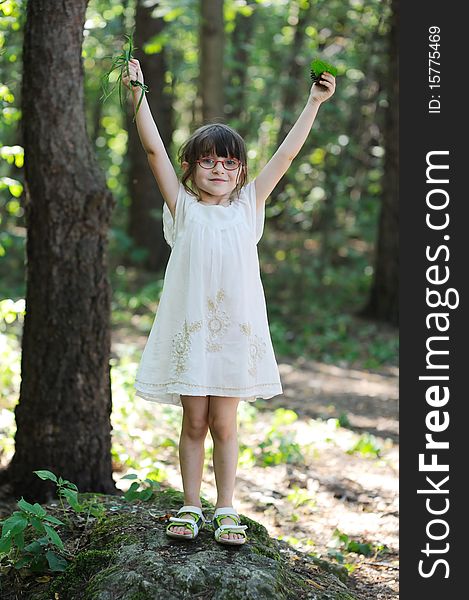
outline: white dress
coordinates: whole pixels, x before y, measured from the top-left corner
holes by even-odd
[[[182,406],[179,395],[205,396],[209,395],[239,397],[245,401],[253,401],[257,398],[270,398],[283,392],[269,329],[263,285],[261,281],[257,245],[263,233],[265,214],[264,207],[257,212],[254,181],[242,187],[239,198],[235,194],[229,206],[202,204],[179,184],[174,220],[165,202],[163,209],[163,229],[165,238],[172,249],[165,273],[163,289],[155,319],[139,364],[134,385],[136,395],[146,400]]]

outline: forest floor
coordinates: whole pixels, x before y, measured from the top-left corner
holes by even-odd
[[[393,600],[398,598],[398,432],[398,367],[389,367],[373,372],[300,359],[293,362],[278,361],[285,394],[266,401],[269,410],[281,407],[293,410],[299,415],[298,426],[310,419],[318,420],[314,456],[306,458],[302,467],[288,465],[265,468],[251,468],[245,473],[241,467],[237,493],[240,511],[253,518],[259,518],[273,536],[293,537],[297,548],[301,549],[301,540],[305,540],[304,550],[326,557],[336,530],[346,534],[350,539],[371,545],[372,553],[368,556],[341,552],[348,562],[354,565],[349,584],[359,598],[365,600]],[[371,452],[348,452],[343,449],[348,446],[347,437],[352,432],[371,441]],[[347,424],[329,436],[323,432],[329,418],[337,418],[342,414],[347,415]],[[291,504],[284,501],[297,486],[299,490],[309,491],[312,502],[303,501],[308,497],[297,493],[299,506],[292,511]],[[373,455],[373,445],[380,447],[379,456]]]
[[[398,457],[399,453],[398,402],[398,366],[387,366],[378,371],[371,371],[345,365],[333,365],[301,358],[292,360],[277,357],[284,394],[267,400],[258,400],[249,418],[249,404],[241,402],[239,425],[240,454],[234,503],[238,511],[263,524],[272,536],[289,542],[299,550],[348,565],[350,573],[348,584],[360,600],[394,600],[398,598]],[[176,449],[168,447],[157,450],[165,474],[164,485],[182,489]],[[202,489],[203,497],[213,504],[216,500],[216,488],[211,460],[206,460]],[[146,429],[151,428],[148,420],[161,413],[161,405],[143,402],[148,408]],[[276,409],[287,409],[295,412],[298,418],[291,422],[280,414],[280,422],[276,423]],[[346,546],[350,541],[364,545],[365,555],[350,550]],[[165,430],[164,419],[159,418],[157,426],[161,433]],[[166,435],[174,440],[173,429]],[[358,444],[361,451],[350,451]],[[336,560],[330,556],[336,551]]]
[[[349,565],[350,576],[348,584],[359,600],[396,600],[398,594],[398,366],[390,366],[374,371],[301,359],[291,360],[278,358],[284,394],[267,400],[259,400],[253,405],[240,403],[240,458],[234,504],[238,511],[263,524],[271,536],[285,540],[300,550]],[[163,487],[181,488],[176,439],[180,409],[165,408],[172,416],[168,422],[157,404],[143,402],[144,410],[129,404],[128,394],[124,394],[123,422],[129,430],[114,421],[113,440],[119,455],[128,459],[114,461],[114,478],[116,482],[134,465],[156,464],[149,452],[155,452],[164,472]],[[215,503],[216,493],[213,469],[208,459],[201,491],[206,500]],[[129,343],[128,332],[113,331],[113,355],[122,355],[120,348]],[[13,498],[0,497],[0,516],[8,514],[13,507]],[[349,542],[359,543],[367,550],[364,556],[346,547]],[[288,409],[295,412],[298,418],[288,419],[275,409]],[[136,347],[143,347],[144,338],[132,339]],[[119,413],[119,399],[114,392],[115,412]],[[167,445],[158,442],[166,437],[174,442]],[[275,424],[277,412],[284,418]]]

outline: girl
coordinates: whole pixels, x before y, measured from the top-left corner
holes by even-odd
[[[214,515],[216,541],[227,544],[243,544],[246,540],[245,528],[232,504],[238,457],[237,428],[237,408],[240,400],[253,401],[257,398],[270,398],[283,392],[270,336],[263,288],[260,276],[257,245],[263,233],[265,201],[302,147],[313,124],[320,105],[335,92],[335,77],[325,72],[320,82],[312,85],[307,103],[297,121],[272,158],[252,182],[247,183],[247,154],[243,139],[231,128],[223,124],[208,124],[197,129],[180,149],[178,158],[184,171],[180,183],[167,154],[145,97],[137,114],[136,123],[141,142],[165,203],[163,207],[163,230],[165,238],[172,249],[165,273],[163,290],[155,319],[139,364],[135,383],[136,395],[150,401],[183,406],[183,417],[179,448],[179,455],[185,503],[176,516],[172,517],[166,531],[173,538],[194,539],[205,521],[201,508],[200,491],[204,459],[204,441],[209,428],[214,442],[213,461],[217,491],[216,509]],[[132,91],[134,107],[138,102],[142,89],[129,85],[132,80],[144,81],[139,61],[132,59],[122,81]]]

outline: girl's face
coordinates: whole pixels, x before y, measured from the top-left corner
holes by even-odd
[[[209,168],[204,168],[198,162],[194,172],[194,182],[200,192],[201,200],[210,199],[218,199],[221,201],[228,199],[238,183],[242,167],[241,163],[235,170],[226,169],[222,160],[228,160],[224,157],[212,154],[199,158],[211,158],[215,160],[214,166]],[[188,162],[182,162],[184,170],[188,167]]]

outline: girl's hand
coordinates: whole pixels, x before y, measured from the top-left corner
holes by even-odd
[[[334,76],[327,72],[323,72],[320,77],[319,82],[315,82],[312,86],[310,91],[310,95],[308,101],[310,103],[321,103],[327,100],[334,94],[336,85]]]
[[[123,69],[122,78],[122,82],[128,89],[132,90],[136,89],[140,91],[140,88],[138,87],[131,86],[130,81],[138,81],[143,84],[144,83],[143,74],[138,60],[131,58],[128,64],[128,68],[129,74],[127,74],[127,69],[125,66]]]

